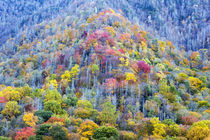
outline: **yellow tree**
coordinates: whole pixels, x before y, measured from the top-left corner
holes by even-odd
[[[9,87],[7,87],[1,91],[3,95],[6,99],[8,101],[19,101],[22,97],[23,96],[22,92],[17,90],[16,88],[8,86]]]
[[[153,125],[154,126],[153,135],[158,138],[164,138],[162,137],[166,135],[166,130],[165,132],[166,125],[160,122],[159,119],[160,118],[153,118],[152,117],[151,122]]]
[[[33,127],[35,126],[37,121],[37,117],[33,115],[35,114],[32,113],[26,113],[23,117],[23,119],[26,125]]]
[[[203,120],[199,122],[195,122],[190,128],[187,133],[187,138],[189,138],[191,140],[200,140],[206,138],[210,136],[210,120]]]
[[[83,136],[83,137],[90,138],[92,137],[96,129],[100,127],[97,125],[97,124],[90,120],[87,120],[81,124],[77,131],[77,132]]]
[[[7,102],[7,103],[1,113],[5,116],[11,118],[12,117],[16,117],[14,116],[20,113],[19,108],[20,110],[20,107],[16,101],[11,101]]]

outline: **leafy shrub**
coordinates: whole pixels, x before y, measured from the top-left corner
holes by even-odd
[[[75,97],[69,97],[64,99],[63,100],[63,104],[66,104],[67,107],[74,106],[76,106],[78,99]]]
[[[190,85],[190,87],[192,90],[193,91],[199,90],[202,84],[202,81],[199,79],[194,77],[190,77],[188,78]]]
[[[155,137],[160,138],[166,135],[166,130],[165,132],[166,125],[160,122],[159,119],[160,118],[152,118],[151,121],[154,127],[153,134]]]
[[[97,124],[90,120],[87,120],[81,124],[80,125],[79,129],[76,131],[84,137],[89,138],[91,138],[92,137],[97,128],[99,128],[99,126]]]
[[[148,120],[144,120],[146,121],[143,121],[138,124],[137,125],[135,129],[136,133],[137,131],[137,135],[138,137],[152,135],[153,131],[154,131],[154,127],[152,123]]]
[[[187,132],[187,128],[183,125],[181,125],[180,128],[181,132],[181,136],[186,137]]]
[[[187,133],[187,138],[194,140],[203,139],[209,136],[210,132],[210,120],[202,120],[204,121],[196,122],[190,127],[190,128]]]
[[[23,86],[25,87],[21,87],[22,92],[23,96],[30,96],[32,92],[32,88],[28,86]]]
[[[46,90],[46,93],[44,101],[45,102],[52,100],[54,100],[60,103],[61,103],[61,99],[62,97],[60,93],[56,90],[55,89],[53,90]]]
[[[49,135],[49,129],[51,126],[51,124],[43,124],[36,130],[35,134],[36,132],[36,139],[38,140],[42,140],[42,136]]]
[[[80,124],[84,121],[80,118],[75,118],[71,117],[71,124],[74,126],[80,126]]]
[[[91,70],[93,74],[99,71],[99,69],[98,65],[94,64],[93,64],[91,68]]]
[[[182,82],[186,80],[187,80],[188,76],[187,74],[183,73],[179,73],[177,79],[177,81]]]
[[[120,140],[136,140],[137,139],[137,135],[135,133],[128,131],[120,131]]]
[[[81,140],[81,136],[77,133],[69,133],[68,136],[68,140]]]
[[[68,80],[68,82],[71,82],[72,78],[75,78],[79,73],[79,65],[76,64],[74,67],[72,67],[71,71],[65,71],[65,72],[62,76],[61,74],[61,79],[64,80]]]
[[[58,88],[58,84],[56,80],[49,80],[47,84],[46,85],[46,89],[57,89]]]
[[[53,139],[56,140],[67,140],[67,137],[65,131],[64,131],[62,126],[58,125],[52,125],[54,126],[50,127],[49,131],[50,137],[51,135]]]
[[[116,111],[116,107],[113,105],[112,105],[111,101],[109,101],[103,104],[103,109],[101,113],[100,113],[98,117],[101,122],[102,126],[103,125],[107,124],[116,125],[116,120],[118,116],[119,112]]]
[[[191,125],[195,122],[199,121],[200,120],[196,117],[191,115],[186,116],[182,117],[182,120],[183,124],[187,125]]]
[[[145,73],[150,73],[151,69],[149,65],[144,62],[146,61],[139,61],[137,64],[139,69],[143,71]]]
[[[33,114],[44,119],[43,120],[45,123],[53,114],[53,112],[51,111],[50,111],[41,110],[37,111]]]
[[[132,73],[125,73],[126,79],[127,81],[131,81],[136,82],[136,78],[134,74]]]
[[[87,100],[79,100],[77,103],[77,108],[78,109],[74,110],[74,114],[78,117],[83,118],[83,119],[90,118],[92,114],[93,109],[93,105]]]
[[[52,100],[50,100],[44,103],[44,110],[46,111],[50,111],[56,114],[58,114],[62,112],[61,105],[58,101]]]
[[[75,116],[83,119],[87,119],[91,117],[91,113],[92,114],[90,110],[88,110],[81,108],[79,108],[75,110],[74,113]]]
[[[16,101],[11,101],[7,102],[4,108],[1,113],[5,116],[10,118],[15,116],[16,115],[17,115],[21,112],[19,111],[20,107]]]
[[[34,135],[32,136],[31,136],[27,139],[30,140],[36,140],[36,136]]]
[[[34,98],[35,97],[41,97],[42,95],[42,91],[43,93],[42,89],[34,89],[34,90],[30,95],[30,97]]]
[[[3,95],[6,99],[8,101],[17,101],[18,102],[23,96],[23,94],[20,88],[19,91],[17,88],[11,87],[9,86],[7,87],[1,91]]]
[[[210,107],[210,103],[207,101],[198,101],[198,106],[199,108],[204,107]]]
[[[32,128],[28,127],[26,128],[24,128],[16,133],[15,140],[20,140],[27,139],[31,136],[35,135],[34,130]]]
[[[63,126],[65,126],[65,119],[62,118],[52,117],[45,123],[49,123],[54,124],[58,123]]]
[[[119,134],[118,130],[114,127],[108,126],[103,126],[101,127],[96,129],[94,133],[93,138],[97,139],[104,138],[104,137],[107,138],[111,138],[112,137],[116,140],[120,139],[119,138]]]
[[[23,117],[23,119],[26,125],[33,127],[35,126],[37,121],[37,117],[33,115],[35,114],[32,113],[26,113]]]
[[[166,131],[167,135],[172,136],[180,136],[181,135],[181,131],[179,125],[175,124],[170,124],[172,125],[168,125],[166,129]]]

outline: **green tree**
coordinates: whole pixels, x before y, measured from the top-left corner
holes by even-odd
[[[53,139],[56,140],[67,140],[66,134],[65,131],[64,131],[62,126],[58,125],[52,125],[54,126],[50,127],[49,131],[50,137],[51,135]]]
[[[53,114],[53,112],[52,111],[38,110],[40,111],[36,111],[35,114],[37,116],[42,118],[45,123]]]
[[[103,126],[101,127],[96,129],[96,131],[94,133],[93,137],[94,139],[107,138],[111,138],[111,137],[115,139],[113,140],[118,140],[119,138],[119,133],[117,129],[117,128],[109,126]]]
[[[61,94],[55,89],[53,90],[47,90],[46,92],[47,94],[45,96],[44,102],[51,101],[49,100],[54,100],[60,103],[62,102],[61,98],[62,98]]]
[[[49,129],[51,126],[51,124],[42,124],[36,131],[36,139],[38,140],[42,140],[42,136],[49,135]]]
[[[60,114],[62,111],[61,105],[58,101],[52,100],[45,102],[44,105],[44,110],[47,111],[51,111],[56,114]]]
[[[103,105],[103,109],[102,112],[99,113],[99,120],[101,121],[101,125],[110,124],[115,126],[116,124],[116,120],[119,114],[120,113],[116,111],[116,107],[113,105],[112,105],[111,101],[107,101],[109,102],[105,102]]]

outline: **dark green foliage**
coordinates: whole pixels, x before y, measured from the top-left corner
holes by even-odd
[[[64,99],[63,98],[63,103],[67,105],[68,107],[71,106],[76,106],[78,99],[75,97],[69,97]]]
[[[50,111],[40,110],[38,111],[36,111],[34,115],[38,116],[39,117],[43,118],[43,121],[46,122],[53,114],[54,113]]]
[[[169,66],[168,71],[173,71],[173,68],[170,68]]]
[[[108,126],[109,127],[103,126],[97,129],[96,130],[93,136],[93,138],[98,139],[110,138],[112,137],[115,139],[113,140],[118,140],[119,138],[119,134],[118,130],[114,127]]]
[[[53,127],[52,125],[52,129],[51,127],[49,131],[50,136],[52,136],[53,140],[67,140],[65,131],[61,128],[63,127],[59,125],[54,125]]]
[[[149,84],[145,89],[145,90],[147,97],[150,96],[152,96],[152,92],[153,94],[151,86]]]
[[[171,92],[175,94],[177,93],[176,87],[173,85],[174,86],[170,86],[170,92]]]
[[[52,126],[49,124],[42,124],[37,130],[35,133],[36,133],[36,139],[38,140],[42,140],[42,136],[49,135],[49,128]]]
[[[30,140],[36,140],[36,136],[34,135],[35,136],[31,136],[27,139]]]

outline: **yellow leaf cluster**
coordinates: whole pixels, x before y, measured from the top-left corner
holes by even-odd
[[[11,101],[7,102],[4,108],[1,113],[5,116],[11,117],[10,118],[15,116],[16,115],[20,113],[19,109],[20,107],[16,101]]]
[[[132,80],[132,81],[136,82],[136,78],[134,74],[132,73],[125,73],[126,75],[126,80],[128,81]]]
[[[22,92],[18,91],[16,88],[8,86],[9,87],[4,88],[1,92],[1,94],[7,99],[5,100],[12,101],[19,101],[22,97],[23,96]]]
[[[37,117],[32,114],[34,113],[26,113],[23,117],[23,119],[26,125],[33,127],[35,126],[37,121]]]
[[[147,44],[143,41],[142,40],[140,45],[144,53],[147,53]]]
[[[87,120],[81,124],[77,131],[77,132],[83,136],[83,137],[90,138],[92,137],[96,129],[100,127],[97,125],[97,124],[90,120]]]
[[[68,82],[71,82],[72,78],[74,78],[78,75],[79,71],[79,65],[76,64],[71,70],[72,71],[64,71],[66,72],[62,75],[61,76],[62,80],[68,80]]]
[[[51,101],[49,100],[54,100],[60,103],[63,102],[61,100],[62,96],[60,94],[57,90],[48,90],[46,91],[47,93],[45,96],[44,102]]]
[[[210,120],[203,120],[199,122],[195,122],[190,128],[187,133],[187,138],[193,140],[203,139],[210,136]]]
[[[58,84],[56,80],[50,80],[46,85],[47,89],[51,88],[52,87],[56,89],[58,88]]]
[[[122,57],[119,58],[119,59],[121,63],[125,66],[129,66],[130,62],[129,64],[129,59],[126,59]]]
[[[199,79],[194,77],[190,77],[188,78],[190,85],[190,87],[194,90],[196,90],[200,88],[202,84],[202,81]]]
[[[181,82],[187,79],[188,77],[188,75],[184,73],[179,73],[177,79],[180,83]]]
[[[117,35],[116,34],[116,32],[112,26],[108,26],[106,27],[105,28],[107,32],[108,32],[113,36]]]
[[[166,42],[162,41],[158,41],[158,42],[160,46],[160,49],[164,54],[166,46]]]
[[[166,125],[160,122],[159,119],[160,118],[152,118],[151,121],[154,127],[153,134],[156,138],[157,137],[163,138],[164,135],[166,135],[166,130],[165,132]]]

